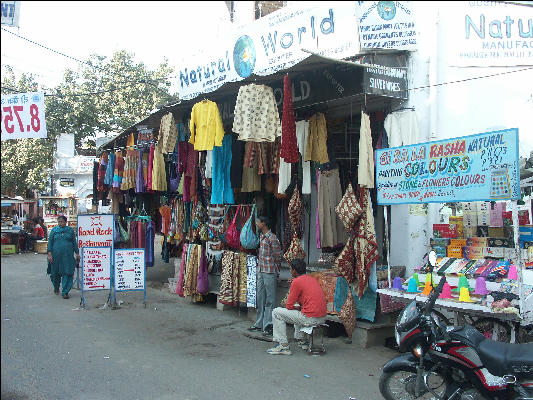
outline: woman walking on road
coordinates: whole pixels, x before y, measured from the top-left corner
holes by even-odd
[[[68,219],[64,216],[58,216],[58,225],[51,230],[49,234],[47,251],[49,264],[47,273],[49,273],[54,289],[54,294],[59,294],[59,286],[62,282],[62,295],[64,299],[68,299],[70,290],[73,284],[73,277],[75,265],[74,253],[76,253],[76,261],[80,259],[78,247],[74,230],[70,227],[66,225]]]

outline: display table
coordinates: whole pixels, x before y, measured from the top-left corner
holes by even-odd
[[[15,229],[9,228],[11,229],[2,228],[1,231],[2,236],[7,235],[10,239],[10,243],[16,246],[16,252],[20,252],[19,245],[19,239],[23,234],[24,231],[20,229]]]

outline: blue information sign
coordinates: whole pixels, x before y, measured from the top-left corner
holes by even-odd
[[[438,141],[400,147],[376,150],[375,155],[377,194],[377,200],[379,205],[425,203],[436,202],[440,203],[449,202],[505,200],[520,199],[518,155],[518,128],[509,129]]]

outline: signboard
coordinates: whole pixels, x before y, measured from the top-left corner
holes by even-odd
[[[21,5],[21,1],[1,1],[1,25],[4,25],[14,27],[19,27],[20,9]]]
[[[25,93],[5,95],[1,94],[1,140],[36,138],[47,138],[47,133],[45,116],[44,95],[42,92]]]
[[[59,185],[63,187],[73,187],[74,185],[74,179],[72,178],[60,178],[60,180]]]
[[[114,214],[106,215],[101,214],[95,215],[87,214],[89,215],[78,215],[77,220],[77,235],[79,248],[86,247],[113,247],[114,219]]]
[[[533,65],[533,8],[529,6],[512,4],[508,2],[492,1],[462,1],[452,3],[440,9],[440,23],[445,34],[447,64],[451,66],[510,66]]]
[[[93,169],[94,161],[99,161],[94,157],[88,157],[78,156],[77,158],[76,156],[77,164],[75,168],[75,173],[80,174],[85,174],[92,173]]]
[[[114,251],[115,257],[114,286],[116,291],[126,291],[145,290],[145,249],[117,249]]]
[[[384,49],[407,50],[415,50],[417,43],[417,37],[415,24],[412,9],[408,1],[358,1],[356,6],[358,19],[360,43],[361,49]]]
[[[379,150],[375,151],[376,178],[378,194],[377,198],[380,205],[439,202],[510,200],[520,198],[518,156],[518,128],[510,129],[414,145]]]
[[[349,2],[339,2],[332,5],[286,7],[269,14],[258,20],[229,32],[227,36],[220,40],[215,53],[207,54],[191,57],[187,63],[178,67],[178,91],[181,100],[193,99],[203,93],[212,92],[227,82],[241,81],[253,74],[264,76],[289,68],[310,56],[304,49],[329,57],[340,59],[356,55],[359,51],[357,20],[353,3]]]
[[[85,247],[81,249],[82,259],[82,290],[86,291],[103,290],[110,289],[111,265],[111,247]]]
[[[363,88],[365,93],[389,97],[404,99],[408,99],[408,86],[406,60],[405,55],[395,56],[397,55],[373,55],[362,57],[362,63],[373,65],[364,69],[363,82]]]

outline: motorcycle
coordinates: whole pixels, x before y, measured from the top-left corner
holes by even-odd
[[[446,277],[442,277],[437,287],[433,290],[424,304],[418,304],[414,301],[406,306],[399,315],[395,328],[396,341],[402,354],[386,363],[379,381],[379,389],[385,400],[414,399],[463,400],[479,400],[483,399],[504,400],[520,400],[533,399],[533,344],[518,344],[502,343],[488,339],[471,325],[465,325],[460,327],[446,326],[436,312],[432,311],[446,281]],[[436,264],[436,253],[430,252],[429,262],[433,268]]]

